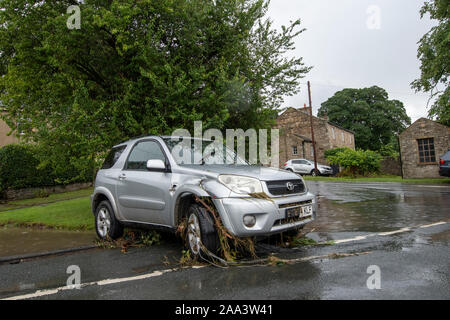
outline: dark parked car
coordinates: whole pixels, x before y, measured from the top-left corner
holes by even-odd
[[[448,152],[443,155],[440,159],[440,166],[439,173],[441,176],[445,176],[450,177],[450,149]]]

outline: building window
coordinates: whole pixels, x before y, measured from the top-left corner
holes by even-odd
[[[312,143],[311,146],[311,157],[314,157],[314,149]]]
[[[435,154],[434,143],[434,139],[432,138],[428,138],[426,139],[418,139],[419,163],[431,163],[436,161]]]
[[[292,146],[292,154],[294,155],[298,155],[298,151],[297,146]]]
[[[332,138],[335,140],[336,139],[335,130],[332,126]]]
[[[345,137],[344,132],[341,132],[342,140],[344,143],[345,141]]]

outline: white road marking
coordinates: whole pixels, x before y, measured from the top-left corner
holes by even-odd
[[[388,232],[378,233],[378,235],[383,236],[395,234],[400,233],[411,231],[411,229],[409,228],[404,228],[397,230]]]
[[[439,222],[427,225],[423,225],[418,228],[426,228],[435,226],[445,224],[448,222],[440,221],[442,222]]]
[[[375,235],[383,236],[396,234],[411,231],[417,228],[426,228],[449,223],[445,221],[440,221],[442,222],[437,222],[432,224],[415,226],[416,227],[407,227],[397,230],[392,231],[373,234],[366,235],[362,236],[356,236],[352,238],[334,240],[332,241],[336,244],[363,240],[367,239],[368,237],[377,236]]]
[[[173,269],[168,269],[159,271],[155,271],[150,273],[131,277],[120,278],[103,280],[86,283],[82,283],[80,286],[81,288],[89,286],[97,285],[101,286],[106,285],[132,281],[146,279],[154,277],[158,277],[170,272],[187,268],[175,268]],[[33,293],[22,295],[5,298],[0,300],[19,300],[35,298],[45,296],[52,295],[65,290],[73,290],[72,286],[64,286],[53,289],[45,290],[39,290]],[[195,266],[195,269],[201,268],[204,266]]]

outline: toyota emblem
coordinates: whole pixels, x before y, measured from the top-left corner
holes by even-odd
[[[291,182],[287,182],[286,185],[287,190],[292,191],[294,190],[294,184]]]

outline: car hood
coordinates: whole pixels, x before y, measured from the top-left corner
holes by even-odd
[[[217,176],[221,174],[230,174],[246,176],[259,179],[263,181],[284,180],[299,179],[298,175],[288,171],[280,169],[270,167],[247,165],[183,165],[178,167],[199,173],[203,172],[205,174]]]

